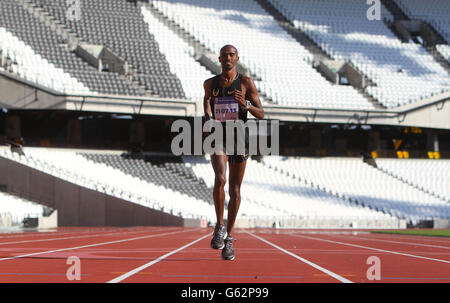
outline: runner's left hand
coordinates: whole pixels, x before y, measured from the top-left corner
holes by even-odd
[[[233,91],[233,95],[234,99],[238,101],[239,105],[240,105],[245,108],[246,107],[246,103],[244,93],[243,95],[242,91],[236,89]]]

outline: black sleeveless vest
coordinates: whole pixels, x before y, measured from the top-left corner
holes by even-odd
[[[236,79],[232,82],[231,86],[223,88],[219,86],[220,75],[215,76],[212,81],[211,92],[210,105],[212,113],[212,118],[215,119],[214,98],[217,97],[221,97],[232,96],[235,89],[242,91],[241,86],[242,75],[238,73]],[[248,111],[243,107],[240,104],[238,114],[239,120],[241,120],[245,123],[247,120],[247,115]]]

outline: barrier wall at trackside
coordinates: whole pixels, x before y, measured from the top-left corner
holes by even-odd
[[[55,210],[48,216],[40,216],[38,219],[38,228],[43,229],[47,229],[54,228],[58,226],[57,224],[58,216],[58,212],[59,211]]]
[[[244,228],[268,228],[272,227],[287,228],[332,228],[330,229],[341,228],[347,229],[347,228],[370,229],[403,229],[407,227],[406,221],[402,219],[391,218],[381,219],[369,219],[371,218],[361,219],[356,218],[352,219],[332,218],[313,219],[299,218],[277,218],[261,220],[261,219],[240,217],[236,219],[235,227]]]
[[[0,185],[6,187],[6,192],[43,205],[56,209],[58,213],[57,218],[58,226],[184,226],[186,221],[182,218],[124,200],[74,184],[11,160],[0,157]],[[201,226],[199,221],[197,226]]]

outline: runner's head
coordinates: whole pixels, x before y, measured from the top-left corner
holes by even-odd
[[[237,63],[239,59],[238,52],[237,48],[232,45],[226,45],[221,48],[220,53],[219,60],[220,64],[221,62],[222,70],[231,70],[236,67]]]

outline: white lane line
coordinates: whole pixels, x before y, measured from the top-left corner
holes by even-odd
[[[428,242],[434,242],[441,243],[450,244],[450,238],[447,238],[434,236],[412,235],[395,234],[381,233],[371,233],[372,236],[378,236],[378,237],[383,239],[383,236],[387,236],[388,235],[392,237],[390,238],[394,238],[400,240],[424,240]]]
[[[63,231],[55,231],[45,230],[30,232],[18,231],[14,233],[5,233],[4,232],[5,236],[0,236],[0,240],[1,239],[21,238],[26,237],[30,238],[53,235],[54,236],[71,235],[75,234],[79,235],[96,232],[112,232],[118,230],[129,231],[136,230],[142,230],[142,228],[138,228],[134,227],[130,228],[126,227],[122,228],[114,228],[104,229],[99,228],[96,231],[95,228],[88,230],[90,227],[75,229],[69,232]]]
[[[256,235],[247,231],[245,232],[256,238],[272,246],[289,255],[313,267],[336,279],[344,283],[353,283],[353,282],[341,276],[322,267],[318,265],[291,252],[280,247],[275,244]]]
[[[313,240],[320,241],[337,244],[350,246],[360,248],[371,250],[388,253],[405,256],[422,259],[450,264],[450,261],[440,259],[432,258],[421,256],[410,254],[393,251],[381,249],[370,247],[354,244],[344,242],[329,240],[319,238],[315,238],[301,235],[289,235],[295,237],[305,238]]]
[[[93,244],[74,247],[58,249],[33,253],[22,255],[10,257],[2,258],[0,258],[0,261],[12,260],[13,259],[29,257],[39,255],[57,252],[72,250],[85,248],[98,246],[118,243],[137,240],[151,238],[155,237],[168,235],[190,231],[193,231],[191,230],[183,230],[181,231],[177,231],[165,233],[148,235],[149,236],[144,236],[138,237],[119,240],[106,242],[97,243]]]
[[[183,246],[164,255],[135,269],[120,276],[106,283],[118,283],[139,272],[157,263],[174,254],[198,242],[211,235],[209,233]]]
[[[435,248],[450,249],[450,247],[446,246],[442,246],[426,244],[417,243],[413,242],[399,241],[394,241],[385,239],[375,238],[367,238],[356,236],[358,237],[354,239],[356,240],[357,239],[381,242],[391,243],[409,245],[415,245],[419,246]],[[343,237],[345,236],[339,235],[332,235],[334,236]]]
[[[52,238],[44,239],[26,240],[18,241],[4,242],[0,243],[0,245],[19,244],[27,243],[42,242],[60,240],[75,239],[84,238],[99,237],[113,235],[137,234],[147,232],[151,231],[150,230],[144,231],[146,230],[135,230],[137,231],[119,232],[112,232],[96,234],[88,235],[73,236],[67,237]]]

